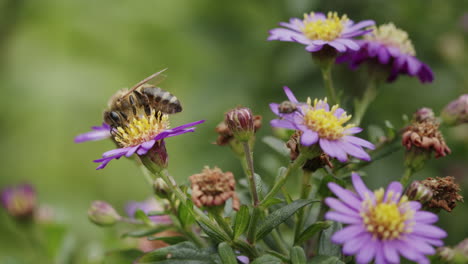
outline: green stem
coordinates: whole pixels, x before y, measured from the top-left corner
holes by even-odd
[[[231,237],[233,237],[233,231],[230,225],[228,224],[223,216],[223,214],[224,206],[215,206],[217,207],[212,207],[209,209],[209,213],[213,218],[227,234]]]
[[[404,174],[401,179],[400,182],[403,186],[406,186],[408,184],[411,177],[415,171],[410,167],[406,167]]]
[[[279,235],[278,231],[275,228],[271,233],[271,234],[276,246],[278,247],[279,251],[281,251],[282,254],[288,255],[289,251],[288,250],[284,244],[284,242]]]
[[[322,76],[323,78],[324,84],[327,90],[328,101],[330,105],[339,104],[339,99],[336,92],[333,84],[331,71],[332,67],[331,68],[332,64],[331,64],[321,67]]]
[[[274,197],[284,184],[287,179],[291,173],[293,171],[304,164],[308,157],[304,155],[301,153],[294,161],[294,162],[289,165],[282,175],[280,175],[269,192],[261,202],[260,205],[261,206],[265,204],[265,202]]]
[[[311,187],[311,180],[312,172],[305,170],[303,172],[302,178],[301,193],[300,197],[301,199],[305,199],[309,198],[310,192],[312,188]],[[305,219],[304,217],[306,208],[307,206],[300,208],[297,216],[297,220],[295,232],[295,242],[299,236],[302,232]]]
[[[243,142],[243,146],[245,155],[245,159],[247,163],[247,177],[248,177],[253,206],[256,207],[259,203],[258,195],[257,193],[255,181],[255,175],[253,161],[252,153],[250,149],[249,143],[250,142],[247,141]]]
[[[259,218],[262,213],[260,209],[259,208],[255,206],[253,209],[252,215],[251,215],[248,229],[247,234],[247,241],[252,245],[254,245],[256,241],[256,230]]]
[[[371,77],[368,82],[362,98],[361,100],[356,100],[355,103],[355,108],[353,121],[351,123],[355,124],[357,127],[360,124],[370,104],[375,98],[377,94],[377,82],[376,78],[372,77]]]

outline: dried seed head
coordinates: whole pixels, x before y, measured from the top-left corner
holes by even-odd
[[[456,206],[458,201],[463,201],[463,197],[459,193],[461,189],[457,183],[454,182],[455,178],[451,176],[446,177],[428,178],[420,182],[432,191],[433,195],[432,199],[425,204],[426,207],[432,210],[436,211],[440,211],[440,209],[443,209],[450,213]]]
[[[418,181],[413,181],[410,186],[406,189],[405,194],[410,200],[418,201],[422,204],[424,204],[432,199],[433,195],[433,193],[431,189],[425,186],[425,185]]]
[[[442,134],[439,130],[439,123],[435,119],[427,118],[421,121],[415,120],[411,125],[407,127],[403,133],[402,138],[402,143],[408,151],[413,150],[417,150],[428,153],[434,152],[436,158],[445,156],[451,153],[450,148],[446,144]]]
[[[239,199],[235,191],[235,186],[236,182],[234,176],[231,172],[223,172],[217,167],[210,169],[209,167],[205,167],[201,173],[190,176],[189,179],[191,183],[192,195],[192,200],[197,207],[208,206],[217,206],[222,205],[230,198],[232,198],[232,205],[234,210],[238,210],[240,206]]]

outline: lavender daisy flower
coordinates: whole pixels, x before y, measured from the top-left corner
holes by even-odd
[[[370,157],[368,153],[363,150],[363,147],[370,149],[376,148],[372,143],[352,135],[362,131],[362,129],[351,124],[343,125],[352,117],[347,115],[345,111],[337,105],[330,108],[326,100],[319,100],[315,99],[313,106],[309,97],[307,103],[300,103],[288,87],[283,87],[286,95],[291,103],[298,109],[290,113],[283,113],[280,110],[280,105],[275,103],[270,104],[271,110],[281,118],[272,120],[270,124],[274,127],[278,127],[303,131],[299,142],[304,146],[310,146],[318,143],[323,152],[331,157],[337,158],[340,162],[346,162],[348,154],[362,160],[370,161]]]
[[[83,142],[89,140],[96,140],[111,137],[120,148],[111,150],[104,153],[101,158],[93,161],[100,164],[96,169],[103,169],[111,160],[120,158],[123,156],[129,157],[136,153],[140,156],[146,155],[150,150],[154,149],[152,159],[156,159],[155,162],[164,165],[167,161],[167,154],[165,150],[165,146],[164,139],[194,131],[195,129],[193,126],[204,122],[204,120],[193,122],[173,128],[169,128],[169,116],[160,112],[156,113],[153,109],[150,114],[141,115],[130,120],[126,126],[122,127],[114,127],[104,124],[100,127],[93,127],[93,131],[80,135],[75,138],[75,142]]]
[[[371,20],[362,21],[356,24],[345,15],[340,18],[336,12],[330,12],[326,15],[322,13],[313,13],[305,14],[303,19],[295,18],[291,18],[289,23],[281,22],[279,25],[285,28],[276,28],[270,31],[268,40],[276,40],[292,42],[297,42],[301,44],[306,45],[305,49],[309,52],[315,52],[319,51],[325,46],[329,46],[340,52],[344,52],[348,50],[358,50],[359,46],[352,38],[367,34],[372,30],[363,29],[376,23]]]
[[[7,211],[11,216],[21,219],[28,219],[32,217],[36,208],[36,194],[35,190],[33,186],[28,184],[23,184],[21,185],[8,187],[2,190],[0,194],[1,204]]]
[[[74,140],[75,143],[80,143],[88,141],[95,141],[105,139],[111,137],[110,130],[111,132],[111,128],[108,124],[104,123],[100,126],[95,126],[91,127],[92,131],[78,135]]]
[[[163,209],[161,205],[157,200],[153,198],[150,198],[146,200],[141,202],[132,201],[128,203],[127,203],[125,211],[130,218],[133,218],[137,210],[141,210],[146,214],[156,211],[162,211]],[[160,224],[171,224],[172,222],[171,218],[167,215],[158,215],[156,216],[149,216],[149,219],[155,223]]]
[[[324,202],[333,210],[324,215],[326,219],[348,224],[345,228],[335,233],[331,238],[334,243],[343,245],[343,253],[347,255],[356,255],[356,263],[363,264],[368,263],[375,259],[376,264],[395,263],[400,263],[400,255],[408,259],[421,264],[430,263],[426,255],[431,255],[436,252],[433,246],[443,246],[442,238],[446,237],[445,231],[433,225],[438,219],[437,215],[421,210],[421,203],[409,200],[403,193],[403,186],[398,182],[392,182],[385,192],[383,188],[372,192],[366,187],[358,174],[352,173],[352,181],[357,194],[345,189],[334,183],[328,183],[329,188],[339,199],[327,197]]]
[[[350,51],[337,58],[338,63],[344,62],[349,63],[350,67],[354,69],[365,62],[371,62],[382,65],[388,66],[389,73],[387,81],[391,82],[397,79],[398,75],[403,74],[411,76],[417,76],[422,83],[431,82],[434,80],[434,75],[429,66],[417,59],[414,47],[406,32],[400,29],[396,28],[394,24],[390,23],[375,28],[372,33],[365,36],[363,40],[358,41],[360,49],[356,51]]]

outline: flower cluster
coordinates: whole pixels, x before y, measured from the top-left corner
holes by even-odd
[[[442,238],[446,237],[446,232],[433,225],[439,219],[435,214],[421,210],[421,203],[408,200],[406,196],[402,195],[403,187],[399,182],[393,182],[388,186],[387,190],[381,189],[371,192],[364,184],[359,175],[354,173],[351,178],[357,194],[345,189],[334,183],[328,183],[329,189],[340,199],[332,198],[326,198],[325,203],[333,210],[327,213],[325,217],[330,220],[341,222],[350,225],[332,235],[332,242],[343,245],[343,252],[348,255],[356,255],[357,263],[370,263],[374,258],[376,263],[400,263],[400,255],[410,260],[420,263],[430,263],[426,256],[436,253],[432,246],[443,246]]]
[[[299,102],[288,87],[284,87],[284,91],[289,100],[293,104],[298,108],[290,113],[282,113],[280,110],[280,104],[274,103],[269,104],[271,109],[279,118],[271,121],[272,126],[302,131],[300,141],[303,146],[311,146],[318,143],[323,152],[329,156],[336,158],[343,163],[347,161],[347,154],[363,160],[369,161],[370,157],[368,153],[363,150],[363,147],[371,149],[375,148],[373,144],[367,141],[352,135],[362,131],[362,129],[351,124],[343,125],[352,118],[347,113],[337,105],[330,108],[326,100],[315,100],[313,104],[309,98],[306,103]]]

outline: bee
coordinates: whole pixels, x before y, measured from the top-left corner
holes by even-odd
[[[108,109],[104,111],[104,122],[113,127],[117,127],[125,125],[130,120],[137,116],[156,114],[160,112],[163,114],[174,114],[182,111],[182,107],[178,98],[167,91],[148,83],[151,80],[161,75],[166,69],[164,69],[146,78],[138,83],[129,90],[121,90],[111,97],[108,104]]]
[[[287,114],[292,113],[298,110],[296,104],[290,101],[283,101],[278,107],[279,113]]]

